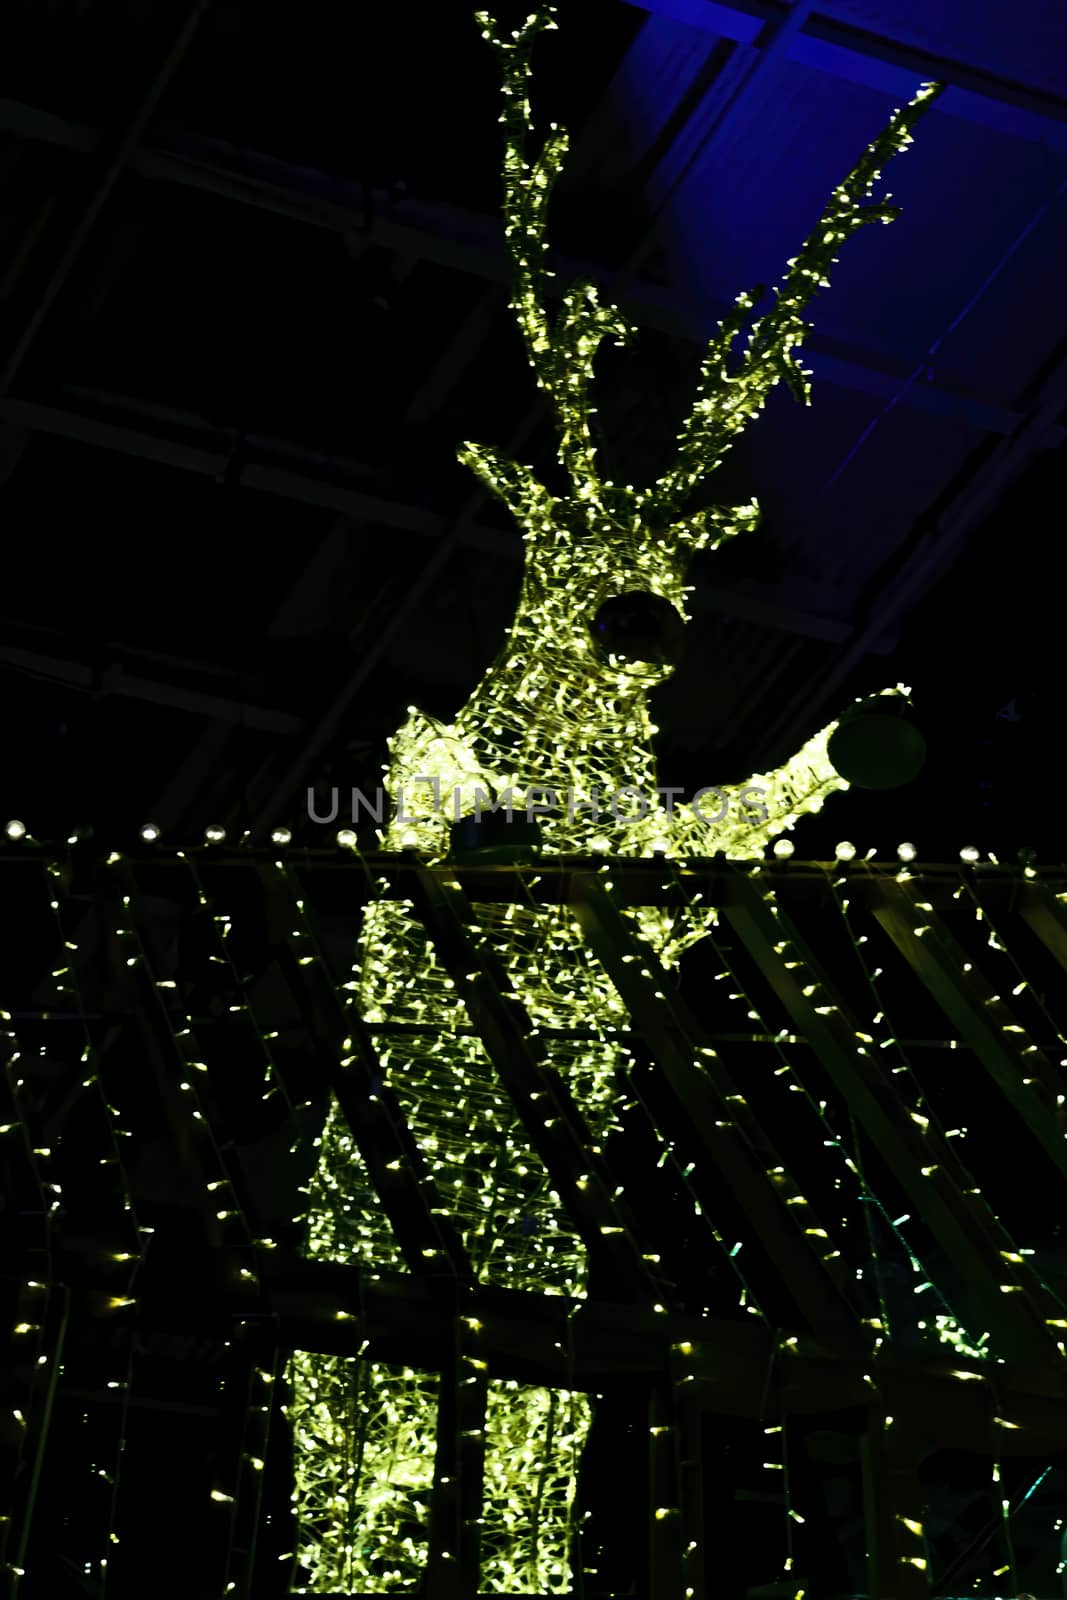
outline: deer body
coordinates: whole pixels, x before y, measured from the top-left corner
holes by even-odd
[[[806,332],[799,313],[821,283],[842,239],[866,221],[891,219],[892,211],[865,203],[882,159],[909,141],[909,128],[936,88],[926,85],[839,188],[766,314],[755,323],[739,366],[731,350],[756,297],[739,296],[737,312],[711,343],[673,467],[650,489],[601,481],[592,441],[588,391],[595,351],[606,335],[625,340],[627,323],[588,283],[568,290],[554,318],[545,311],[544,228],[546,203],[567,144],[555,129],[535,162],[526,160],[528,52],[552,14],[541,10],[509,41],[479,18],[504,67],[507,232],[515,267],[515,307],[535,374],[554,411],[569,493],[555,496],[525,467],[484,446],[464,445],[460,456],[508,506],[524,534],[525,568],[519,604],[503,650],[452,724],[439,724],[414,709],[390,744],[389,789],[404,794],[404,814],[390,821],[383,843],[440,860],[448,855],[450,821],[504,795],[519,810],[557,798],[538,820],[551,853],[760,856],[770,840],[844,784],[825,756],[831,723],[777,770],[751,779],[762,792],[761,815],[740,804],[715,823],[657,796],[648,693],[670,670],[664,661],[634,658],[599,645],[591,626],[604,604],[626,594],[651,596],[684,618],[686,566],[692,553],[756,526],[755,506],[686,510],[689,497],[781,378],[807,393],[792,351]],[[382,1070],[398,1099],[482,1283],[578,1298],[586,1289],[586,1255],[411,907],[381,900],[365,913],[358,993],[361,1012],[379,1032]],[[412,1592],[424,1563],[435,1448],[436,1396],[433,1376],[300,1353],[290,1371],[302,1561],[312,1590]],[[492,1382],[489,1391],[480,1589],[501,1593],[570,1591],[576,1472],[592,1411],[585,1396]],[[567,909],[481,906],[475,912],[599,1145],[614,1127],[626,1013],[615,991],[593,962]],[[309,1206],[309,1253],[404,1269],[345,1123],[335,1107],[327,1120]],[[641,935],[667,961],[702,931],[695,922],[680,932],[660,911],[637,913]],[[642,815],[616,811],[609,797],[636,790]]]

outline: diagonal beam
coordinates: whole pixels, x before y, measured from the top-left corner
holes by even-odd
[[[862,1313],[827,1234],[791,1179],[771,1142],[658,961],[636,937],[598,879],[591,875],[573,881],[573,910],[587,942],[618,991],[634,1023],[678,1103],[712,1157],[713,1166],[738,1197],[751,1224],[800,1311],[816,1327],[858,1338]]]
[[[1008,1268],[1015,1249],[979,1193],[967,1183],[949,1143],[928,1126],[922,1132],[910,1118],[897,1093],[860,1039],[860,1030],[785,913],[747,877],[737,872],[724,910],[727,919],[775,991],[797,1029],[807,1039],[839,1094],[843,1097],[948,1256],[971,1286],[982,1308],[983,1323],[996,1340],[1038,1362],[1053,1359],[1056,1344],[1051,1330],[1062,1310],[1025,1261]],[[817,1006],[815,995],[820,989],[828,1002]],[[1005,1293],[1004,1285],[1022,1292]]]
[[[118,662],[103,669],[40,652],[0,644],[0,663],[86,691],[142,701],[190,712],[217,721],[289,736],[299,733],[303,726],[301,721],[287,713],[235,700],[230,697],[182,687],[128,672]]]
[[[1021,1049],[1010,1046],[1009,1039],[1024,1033],[1013,1013],[969,960],[940,920],[935,920],[930,906],[911,885],[883,880],[866,901],[910,968],[934,999],[1058,1170],[1061,1178],[1067,1179],[1067,1120],[1062,1103],[1061,1082],[1056,1068],[1033,1043]]]
[[[25,359],[32,347],[50,311],[81,255],[120,175],[132,156],[187,52],[211,0],[195,0],[186,9],[179,29],[117,142],[108,150],[108,141],[101,137],[96,142],[97,152],[106,153],[105,164],[93,183],[66,245],[45,284],[30,315],[23,321],[17,337],[0,373],[0,394],[7,394]]]
[[[419,1273],[439,1273],[443,1265],[461,1280],[474,1277],[469,1260],[395,1095],[387,1088],[372,1040],[355,1007],[343,1008],[319,950],[310,961],[300,959],[286,937],[271,940],[271,954],[301,1016],[329,1087],[336,1098],[409,1269]],[[268,926],[276,930],[307,926],[296,891],[296,880],[289,873],[259,869]],[[255,997],[246,990],[246,1001],[254,1015]]]
[[[561,1075],[552,1067],[542,1040],[511,984],[506,971],[479,930],[472,908],[455,880],[446,881],[420,867],[413,886],[413,903],[482,1040],[534,1151],[542,1161],[591,1257],[600,1259],[623,1293],[643,1301],[668,1295],[668,1289],[653,1268],[653,1256],[642,1252],[636,1227],[627,1210],[614,1196],[614,1187],[596,1142]]]
[[[1029,881],[1020,888],[1016,906],[1019,914],[1063,970],[1067,973],[1067,895],[1057,894],[1045,883]]]

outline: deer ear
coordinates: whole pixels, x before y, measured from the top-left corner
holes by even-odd
[[[529,468],[505,457],[489,446],[467,442],[457,452],[459,460],[479,476],[491,493],[504,502],[521,528],[545,534],[550,530],[557,501]]]

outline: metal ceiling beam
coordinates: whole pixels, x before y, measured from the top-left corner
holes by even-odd
[[[376,195],[372,216],[367,216],[363,191],[329,176],[207,138],[187,136],[183,155],[142,148],[131,159],[129,169],[145,177],[193,188],[342,234],[358,229],[383,248],[506,285],[511,275],[499,222],[443,203]],[[889,372],[826,346],[815,333],[805,344],[805,360],[816,379],[964,422],[983,432],[1007,433],[1018,423],[1018,415],[1008,408],[931,384],[902,386],[908,374]],[[730,307],[709,302],[683,307],[669,288],[633,280],[619,297],[638,325],[703,344]],[[71,149],[94,149],[98,137],[94,130],[10,100],[0,100],[0,129],[57,143]],[[552,267],[558,282],[604,275],[589,263],[553,256]]]
[[[817,13],[809,17],[790,41],[786,58],[844,80],[897,95],[914,89],[915,79],[934,80],[951,85],[934,110],[1051,148],[1067,152],[1067,101],[1034,87],[1020,84]],[[781,23],[792,8],[782,0],[626,0],[635,8],[739,43],[756,44],[767,24]]]
[[[187,52],[211,0],[196,0],[186,9],[176,36],[172,39],[134,111],[117,138],[98,136],[94,153],[105,158],[104,166],[96,174],[65,246],[43,286],[28,317],[23,321],[0,374],[0,394],[8,393],[23,362],[32,347],[52,307],[72,272],[123,169],[131,158]]]
[[[406,199],[400,204],[383,199],[370,224],[370,237],[384,248],[506,285],[510,283],[510,270],[498,222],[447,204]],[[902,392],[905,374],[884,371],[854,354],[831,350],[816,332],[805,343],[805,361],[815,378],[849,390],[895,400],[905,407],[954,418],[985,432],[1007,433],[1020,419],[1010,408],[931,384],[915,385]],[[703,345],[731,307],[707,300],[683,307],[673,289],[634,279],[620,286],[620,300],[637,325]],[[177,181],[235,199],[249,199],[249,186],[231,169],[178,161],[145,153],[135,165],[147,175]],[[549,253],[555,281],[562,284],[581,278],[603,279],[605,273],[594,264]],[[330,205],[325,214],[306,218],[322,225],[350,229],[362,215]],[[275,184],[253,179],[256,205],[266,203]],[[300,197],[288,191],[279,214],[293,216]],[[320,185],[332,181],[312,174]],[[319,203],[312,200],[312,210],[319,214]]]
[[[197,438],[188,419],[167,423],[160,409],[131,397],[116,397],[99,410],[123,414],[123,420],[95,411],[8,398],[0,399],[0,420],[21,427],[189,471],[221,483],[233,456],[228,442],[210,443],[211,430],[205,422]],[[440,531],[443,520],[432,512],[375,496],[345,479],[366,476],[359,463],[328,461],[331,478],[251,460],[244,462],[238,479],[242,486],[384,526],[431,536]],[[284,461],[295,453],[285,440],[257,439],[253,451]],[[145,426],[127,426],[130,417],[139,422],[143,416]]]
[[[672,201],[698,162],[706,162],[712,150],[736,124],[754,87],[764,80],[775,62],[787,56],[792,39],[802,29],[810,14],[814,0],[792,0],[774,19],[767,22],[751,42],[753,46],[741,78],[722,107],[715,111],[680,168],[674,176],[666,193],[657,197],[655,214],[642,241],[623,267],[622,279],[626,283],[649,260],[655,249],[663,222],[669,214]],[[679,127],[660,160],[667,161],[686,130]],[[650,172],[644,186],[647,195],[654,180],[654,172]]]
[[[0,421],[127,455],[179,468],[216,480],[222,479],[229,457],[224,447],[208,448],[155,428],[135,428],[71,409],[19,400],[0,400]],[[375,495],[351,485],[250,461],[241,472],[242,486],[322,509],[332,509],[356,522],[395,529],[442,541],[452,529],[449,519],[425,509]],[[695,611],[729,616],[833,644],[849,638],[850,625],[831,618],[818,617],[769,598],[726,588],[696,592],[691,600]],[[458,544],[483,554],[516,561],[522,556],[518,535],[464,521],[457,535]],[[887,635],[872,646],[875,653],[888,653],[896,642]],[[263,438],[257,445],[262,454],[272,453],[273,441]],[[135,412],[139,402],[123,397],[123,408]],[[299,731],[300,724],[289,717],[284,732]],[[279,441],[279,455],[284,456],[287,446]],[[247,726],[266,726],[246,719]]]
[[[93,693],[145,701],[204,716],[216,721],[288,736],[299,734],[304,726],[301,720],[287,713],[249,704],[216,694],[183,688],[127,672],[118,662],[100,671],[83,663],[0,644],[0,661],[39,677]]]
[[[840,695],[851,672],[868,652],[871,639],[882,636],[950,564],[960,546],[979,525],[1036,454],[1046,449],[1054,430],[1062,435],[1057,423],[1067,404],[1067,357],[1062,358],[1042,384],[1031,408],[1011,436],[998,442],[915,549],[909,553],[895,583],[880,583],[877,601],[856,630],[852,643],[843,651],[814,693],[810,684],[783,705],[778,717],[765,734],[767,746],[772,747],[802,720],[813,728],[831,701]]]

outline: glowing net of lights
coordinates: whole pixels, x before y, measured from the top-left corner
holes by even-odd
[[[537,35],[556,24],[545,6],[508,38],[482,13],[477,19],[502,64],[506,231],[515,271],[514,309],[538,383],[552,406],[569,493],[554,495],[524,466],[483,445],[464,444],[459,456],[509,508],[524,534],[526,560],[520,600],[504,648],[452,725],[438,723],[415,709],[390,744],[389,788],[404,791],[404,818],[390,821],[382,843],[440,860],[448,851],[450,822],[487,804],[537,805],[549,789],[567,799],[539,817],[545,848],[553,853],[754,857],[844,783],[825,753],[836,722],[818,733],[777,771],[753,776],[763,814],[739,800],[715,823],[658,798],[647,693],[667,672],[599,653],[588,625],[604,600],[636,589],[659,595],[685,614],[685,572],[691,555],[758,525],[757,505],[688,507],[688,502],[781,379],[805,402],[810,385],[794,354],[808,330],[801,313],[826,278],[841,243],[868,221],[891,221],[896,211],[869,198],[884,161],[911,142],[910,130],[939,87],[924,84],[837,189],[764,314],[752,321],[742,354],[735,351],[757,297],[744,293],[709,345],[672,467],[650,488],[602,480],[593,441],[590,390],[596,353],[606,337],[625,343],[631,326],[587,281],[568,288],[553,316],[546,307],[545,225],[549,198],[567,152],[566,135],[553,125],[537,158],[528,160],[530,52]],[[467,1016],[409,904],[380,901],[365,913],[357,1002],[368,1023],[419,1029],[380,1051],[383,1077],[398,1099],[481,1281],[530,1292],[580,1297],[586,1288],[586,1254],[527,1139]],[[413,1591],[425,1561],[434,1461],[436,1378],[361,1360],[300,1353],[289,1367],[300,1557],[310,1590]],[[570,1589],[577,1467],[592,1415],[583,1394],[489,1383],[480,1588],[496,1593],[564,1593]],[[537,1026],[583,1036],[550,1039],[549,1062],[564,1076],[598,1145],[614,1128],[620,1048],[611,1036],[627,1019],[616,992],[588,953],[567,908],[479,906],[478,924]],[[403,1271],[403,1261],[337,1106],[326,1123],[309,1197],[309,1254]],[[669,964],[709,923],[644,907],[631,913],[648,944]],[[608,799],[626,787],[633,795],[612,807]]]

